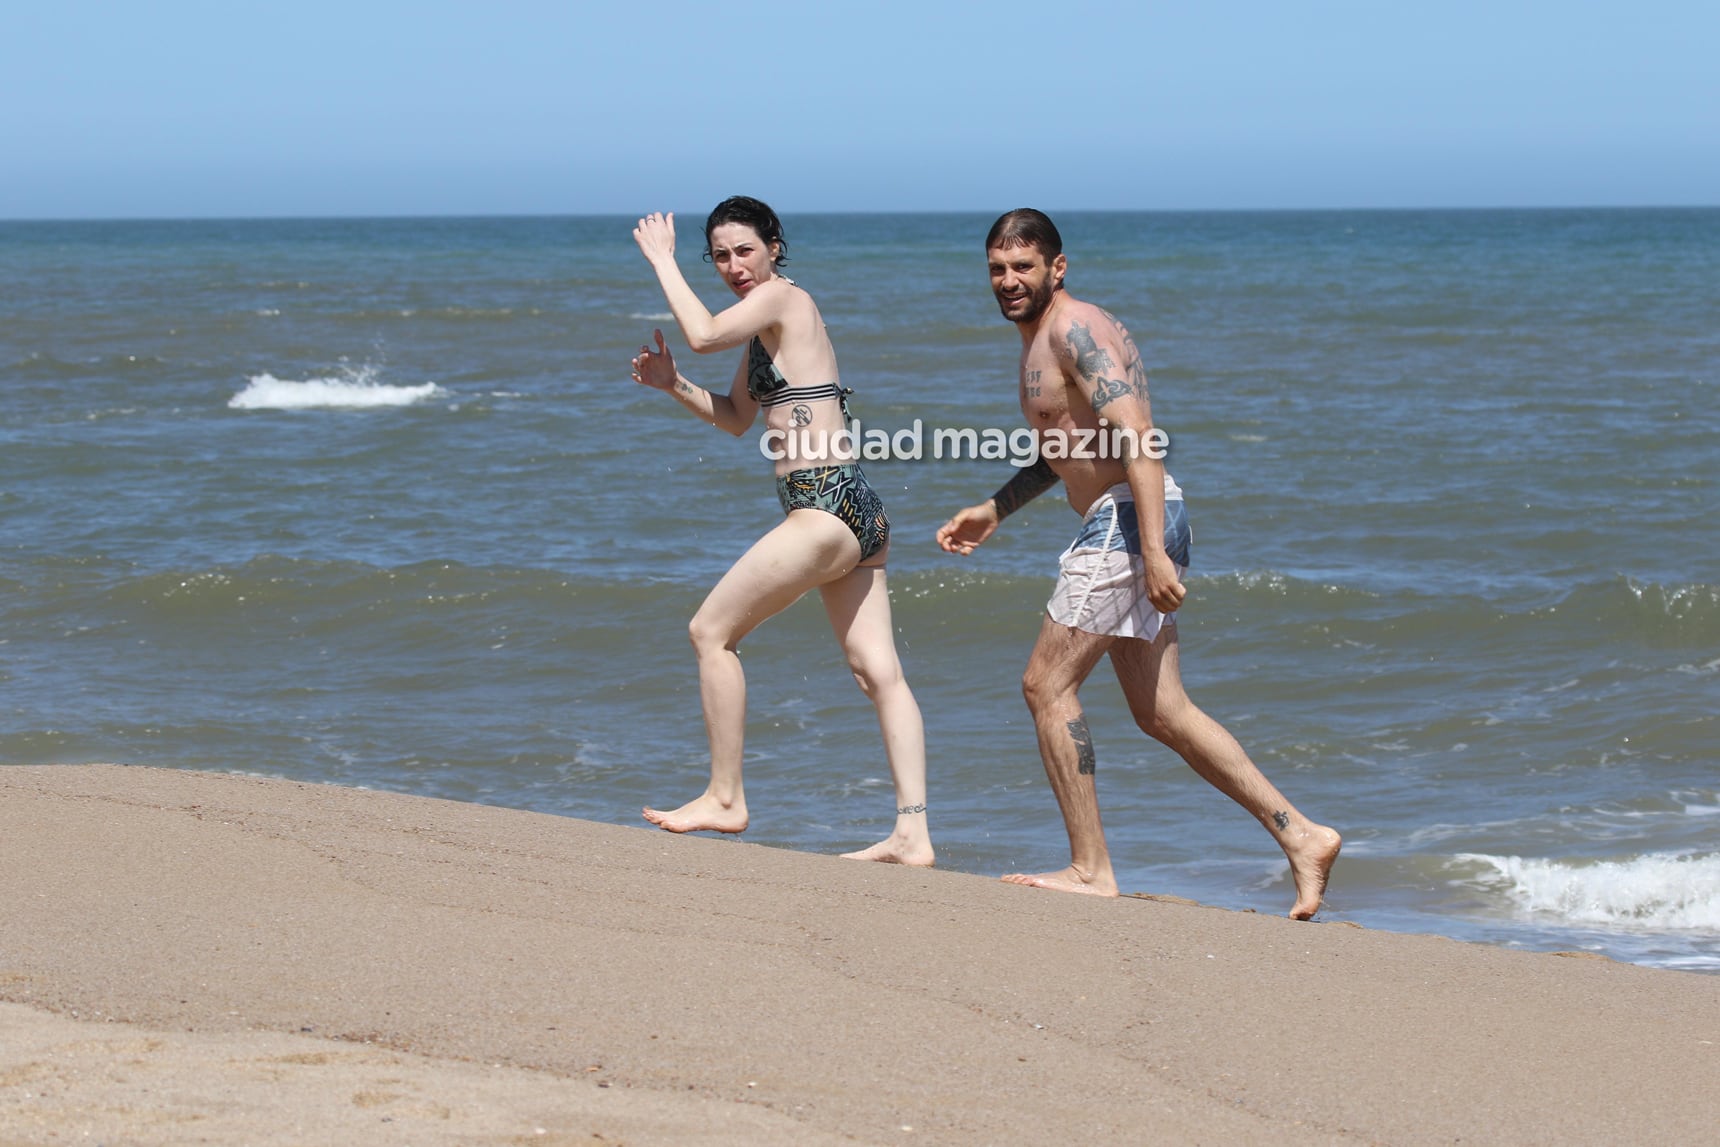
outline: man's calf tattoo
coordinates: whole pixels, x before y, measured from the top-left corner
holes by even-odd
[[[1068,729],[1078,753],[1078,773],[1084,775],[1094,775],[1096,771],[1096,759],[1089,729],[1083,715],[1066,723]]]

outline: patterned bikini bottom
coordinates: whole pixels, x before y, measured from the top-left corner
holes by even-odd
[[[859,465],[848,463],[793,471],[776,479],[778,497],[785,513],[802,508],[818,509],[834,515],[850,529],[860,545],[862,565],[885,548],[889,539],[889,522],[880,498],[867,481]]]

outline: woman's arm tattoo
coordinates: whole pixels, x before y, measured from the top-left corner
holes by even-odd
[[[996,507],[999,521],[1056,484],[1059,480],[1047,461],[1041,458],[1032,465],[1021,469],[991,497]]]

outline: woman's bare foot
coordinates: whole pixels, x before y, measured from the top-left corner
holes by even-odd
[[[1297,896],[1288,917],[1298,920],[1310,920],[1319,910],[1332,868],[1341,850],[1341,837],[1336,831],[1324,826],[1310,824],[1298,841],[1281,842],[1288,858]]]
[[[935,863],[935,854],[928,838],[912,836],[896,831],[889,838],[864,850],[843,854],[843,858],[924,867],[933,867]]]
[[[1120,893],[1111,872],[1085,874],[1072,865],[1058,872],[1039,874],[1007,874],[1001,878],[1004,882],[1058,891],[1117,898]]]
[[[679,833],[707,830],[734,834],[743,833],[750,823],[744,798],[725,804],[708,793],[672,811],[661,811],[650,808],[643,809],[643,815],[646,820],[668,831]]]

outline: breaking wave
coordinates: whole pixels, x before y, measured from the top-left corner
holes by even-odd
[[[345,377],[315,378],[299,381],[279,379],[267,373],[250,377],[246,388],[233,396],[227,404],[231,409],[357,409],[406,406],[447,395],[446,391],[433,382],[415,386],[386,385],[376,382],[371,368],[363,368]]]

